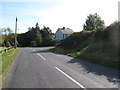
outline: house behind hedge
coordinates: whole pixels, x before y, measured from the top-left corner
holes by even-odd
[[[59,41],[60,40],[67,38],[69,36],[75,32],[72,30],[73,29],[62,27],[64,28],[58,28],[58,29],[55,34],[55,39]]]

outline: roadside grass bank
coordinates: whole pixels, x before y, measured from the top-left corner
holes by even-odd
[[[52,51],[63,54],[74,57],[80,59],[86,60],[92,62],[106,66],[112,67],[113,68],[120,69],[120,67],[118,66],[120,63],[120,61],[118,59],[119,51],[118,53],[119,46],[119,42],[118,35],[119,37],[118,30],[119,30],[118,27],[120,26],[120,22],[115,22],[106,27],[99,27],[93,30],[81,30],[83,31],[73,33],[73,34],[66,38],[62,40],[61,41],[61,42],[56,44],[55,48],[52,49]]]
[[[118,61],[116,57],[116,60],[112,60],[114,59],[106,55],[106,53],[99,53],[101,54],[97,53],[89,52],[84,52],[88,49],[86,48],[82,49],[81,51],[67,50],[57,47],[52,47],[54,48],[49,48],[50,51],[61,54],[67,55],[75,58],[84,60],[89,61],[94,63],[99,64],[113,68],[118,69],[120,69],[118,66]],[[120,65],[120,62],[119,63]]]
[[[1,56],[0,54],[0,85],[1,87],[2,83],[7,75],[7,73],[8,73],[11,66],[16,57],[19,53],[20,49],[18,48],[16,49],[11,49],[11,50],[7,52],[2,54]]]
[[[0,47],[0,50],[7,48],[8,47]]]

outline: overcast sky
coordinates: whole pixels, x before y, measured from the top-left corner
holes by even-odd
[[[28,27],[34,27],[37,22],[38,22],[41,29],[43,26],[44,25],[51,28],[52,30],[52,32],[54,32],[59,28],[64,27],[73,29],[74,32],[81,31],[83,28],[83,24],[85,21],[87,17],[87,15],[91,14],[98,13],[105,22],[106,25],[108,25],[112,23],[117,20],[118,20],[118,1],[120,0],[2,0],[2,2],[0,4],[0,12],[2,13],[0,17],[0,22],[1,20],[2,24],[0,24],[0,28],[10,27],[14,32],[15,28],[14,30],[15,25],[15,21],[16,15],[18,18],[18,29],[19,27],[18,33],[23,33],[27,31],[28,31]]]

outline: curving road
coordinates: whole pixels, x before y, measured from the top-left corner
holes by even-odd
[[[45,47],[47,48],[42,47],[44,48],[21,48],[21,50],[20,54],[15,61],[3,85],[3,88],[82,88],[86,90],[86,88],[118,88],[118,81],[117,83],[118,72],[117,70],[99,65],[88,62],[82,60],[78,60],[74,58],[64,55],[53,53],[47,50],[49,48]]]

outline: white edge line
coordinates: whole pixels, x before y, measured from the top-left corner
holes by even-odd
[[[43,56],[38,53],[37,54],[44,60],[46,60]]]
[[[67,77],[80,87],[84,89],[86,88],[78,82],[68,75],[61,70],[57,67],[55,67],[57,70]]]

